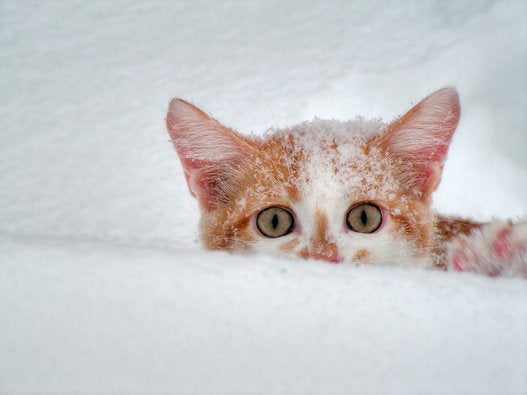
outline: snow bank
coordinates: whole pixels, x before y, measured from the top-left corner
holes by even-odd
[[[7,317],[0,329],[2,392],[41,393],[358,393],[444,394],[451,393],[521,393],[527,384],[526,284],[522,279],[495,280],[487,277],[412,270],[341,266],[266,258],[251,259],[219,253],[204,254],[176,246],[170,250],[57,239],[45,241],[27,238],[3,240],[4,262],[0,268],[1,316]]]
[[[346,120],[358,115],[391,119],[436,89],[451,84],[459,89],[464,112],[435,202],[439,210],[481,218],[527,216],[526,112],[527,104],[526,5],[523,1],[401,4],[332,2],[248,2],[36,2],[0,2],[0,93],[0,315],[0,393],[164,393],[476,393],[524,393],[527,387],[527,282],[519,279],[499,279],[413,270],[351,267],[204,252],[196,242],[197,206],[187,192],[179,162],[166,133],[164,121],[169,98],[177,96],[192,100],[224,123],[241,131],[261,133],[270,126],[284,128],[315,116]]]

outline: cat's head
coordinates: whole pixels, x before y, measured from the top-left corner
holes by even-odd
[[[247,137],[227,128],[191,104],[178,99],[171,101],[167,119],[167,127],[184,169],[190,193],[198,199],[201,210],[201,238],[207,248],[235,251],[254,251],[330,261],[381,264],[430,264],[430,252],[434,245],[434,217],[430,207],[432,194],[439,184],[449,145],[461,114],[457,91],[447,87],[427,97],[402,117],[387,125],[377,121],[354,120],[346,122],[315,120],[286,129],[268,132],[265,137]]]

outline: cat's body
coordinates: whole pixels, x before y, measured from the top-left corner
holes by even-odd
[[[438,216],[431,210],[431,196],[439,184],[449,145],[460,117],[459,99],[455,90],[448,88],[437,92],[425,99],[401,118],[390,124],[360,119],[346,122],[315,120],[284,130],[276,130],[262,138],[242,136],[226,128],[189,103],[176,99],[171,102],[167,120],[168,130],[182,162],[190,191],[199,200],[201,211],[201,238],[207,248],[241,252],[252,251],[338,262],[384,265],[406,265],[476,271],[492,275],[505,274],[527,275],[527,224],[481,224]]]

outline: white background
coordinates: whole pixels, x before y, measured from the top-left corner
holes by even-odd
[[[523,280],[395,269],[355,267],[204,252],[197,241],[198,206],[188,193],[180,165],[164,127],[167,104],[175,96],[190,100],[228,126],[242,132],[261,133],[270,127],[285,127],[313,117],[348,119],[358,115],[392,120],[435,89],[451,85],[460,91],[463,114],[434,204],[439,211],[484,220],[527,216],[527,4],[523,1],[425,1],[421,2],[329,1],[33,1],[0,1],[0,362],[0,393],[415,393],[526,393],[527,385],[527,283]]]

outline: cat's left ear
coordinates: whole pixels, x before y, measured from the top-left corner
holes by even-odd
[[[221,124],[190,103],[179,99],[173,99],[170,104],[166,122],[169,134],[179,156],[184,169],[187,182],[191,194],[197,198],[202,206],[208,209],[213,209],[221,202],[228,199],[229,176],[235,171],[239,163],[250,156],[254,148],[249,141]]]
[[[376,147],[394,157],[399,165],[399,175],[406,192],[425,200],[429,200],[430,196],[438,187],[450,143],[459,121],[460,115],[459,95],[454,88],[444,88],[428,96],[399,119],[390,124],[386,132],[369,143],[370,148]]]

